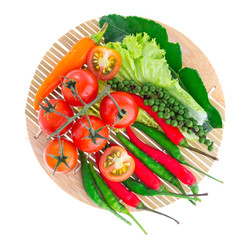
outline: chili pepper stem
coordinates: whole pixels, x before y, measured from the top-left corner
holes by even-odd
[[[205,175],[205,176],[209,176],[208,177],[221,183],[223,183],[223,181],[219,180],[212,176],[197,168],[196,168],[190,164],[186,162],[184,162],[184,165],[186,165],[199,172]]]
[[[124,213],[134,220],[135,223],[140,227],[143,232],[147,235],[147,232],[146,231],[141,225],[130,212],[126,213]]]
[[[95,34],[91,35],[90,38],[97,44],[95,45],[99,45],[104,34],[105,33],[108,26],[108,24],[106,21],[103,26],[100,30],[100,31]]]
[[[195,196],[198,196],[198,194],[194,193],[196,194],[193,194],[195,198],[189,199],[190,195],[189,197],[188,193],[187,195],[185,191],[181,193],[184,193],[182,194],[176,194],[172,192],[169,192],[165,186],[163,184],[158,191],[159,193],[160,191],[160,195],[164,195],[169,196],[180,198],[188,199],[195,205],[197,205],[192,201],[197,201],[201,202],[201,199],[200,199]]]
[[[173,186],[175,186],[180,190],[183,195],[187,196],[186,192],[185,192],[180,183],[181,182],[176,182],[176,185]],[[196,205],[196,203],[192,200],[188,200],[194,205]]]
[[[204,152],[189,145],[187,141],[184,141],[185,139],[179,143],[179,146],[186,148],[190,150],[198,153],[205,156],[210,158],[214,160],[218,160],[218,158],[209,154],[208,154]]]
[[[178,198],[189,199],[187,200],[193,201],[197,201],[201,202],[201,199],[200,199],[195,196],[201,196],[197,194],[187,195],[189,194],[184,195],[186,194],[177,194],[170,192],[166,192],[168,191],[164,192],[160,191],[159,194],[159,195],[170,196]],[[188,197],[193,196],[195,197],[193,198],[191,198],[191,199]],[[194,206],[196,204],[193,202]]]
[[[175,219],[167,215],[160,212],[156,211],[153,209],[149,208],[146,206],[141,202],[140,202],[136,208],[142,210],[144,210],[159,214],[160,215],[164,216],[173,220],[178,224],[180,224],[178,223],[180,222]]]
[[[115,211],[111,208],[109,206],[109,209],[106,209],[122,220],[126,223],[131,226],[133,224],[130,222]]]
[[[188,196],[208,196],[208,193],[203,193],[201,194],[188,194]]]

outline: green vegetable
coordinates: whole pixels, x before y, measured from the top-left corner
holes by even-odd
[[[113,194],[111,190],[101,177],[98,174],[94,169],[92,164],[93,163],[89,162],[89,165],[91,173],[93,177],[94,181],[103,197],[109,206],[117,212],[125,214],[132,218],[136,223],[142,230],[146,235],[147,233],[145,230],[133,216],[127,209],[124,205],[120,203],[116,196]]]
[[[93,202],[101,208],[102,208],[109,211],[128,224],[131,225],[131,223],[120,215],[107,205],[107,204],[101,197],[97,189],[94,184],[93,178],[88,164],[85,156],[83,152],[79,151],[79,152],[81,163],[82,179],[84,188],[87,194]]]
[[[99,23],[101,27],[106,21],[108,23],[108,27],[104,35],[105,43],[112,42],[117,42],[117,41],[121,42],[126,35],[135,34],[141,32],[148,32],[149,36],[153,38],[156,38],[158,43],[162,44],[168,41],[168,37],[166,29],[159,24],[154,21],[150,20],[148,20],[138,17],[131,17],[133,16],[124,17],[119,15],[113,14],[101,17]]]
[[[120,69],[116,76],[118,78],[121,80],[126,79],[130,80],[130,79],[142,84],[149,82],[157,87],[161,87],[165,88],[169,92],[164,94],[164,99],[167,101],[170,97],[169,95],[176,98],[179,102],[185,105],[189,110],[189,114],[201,124],[207,120],[207,114],[202,108],[191,96],[191,95],[181,88],[179,84],[178,80],[172,78],[171,73],[167,62],[165,58],[165,51],[157,44],[155,39],[151,39],[149,35],[145,33],[140,33],[136,35],[127,35],[122,41],[122,43],[118,42],[109,42],[106,46],[114,49],[118,51],[121,56],[122,64]],[[144,86],[142,90],[147,93],[148,87]]]
[[[108,22],[108,29],[104,35],[106,44],[108,42],[113,42],[122,41],[126,35],[135,34],[142,32],[146,32],[152,39],[155,39],[157,44],[160,44],[161,48],[165,50],[165,58],[169,66],[172,76],[178,79],[180,86],[174,86],[177,87],[181,87],[187,91],[205,111],[207,114],[209,122],[204,123],[204,128],[207,128],[209,132],[211,128],[215,128],[222,127],[222,120],[220,115],[218,111],[210,104],[205,87],[204,86],[201,79],[196,70],[187,68],[185,68],[180,71],[182,67],[182,55],[179,43],[174,43],[168,42],[168,37],[166,29],[159,24],[154,21],[138,17],[133,16],[125,17],[119,15],[114,14],[110,15],[104,16],[100,19],[100,27],[102,27],[105,22]],[[202,116],[203,118],[202,121],[206,121],[206,117]],[[202,122],[198,123],[202,124]],[[198,93],[201,92],[202,94]]]
[[[195,69],[185,67],[179,72],[179,76],[181,79],[182,83],[187,90],[200,106],[207,112],[209,124],[214,128],[222,128],[222,119],[219,113],[215,107],[211,105],[210,101],[209,101],[207,92],[201,78],[198,73]]]
[[[171,196],[175,197],[180,198],[197,201],[201,201],[200,199],[196,197],[192,198],[187,195],[180,194],[176,194],[168,191],[163,184],[159,190],[152,189],[148,187],[141,182],[136,180],[131,177],[126,180],[123,181],[123,183],[128,189],[137,194],[145,196],[161,196],[159,195],[167,196]],[[196,193],[195,195],[197,195]]]

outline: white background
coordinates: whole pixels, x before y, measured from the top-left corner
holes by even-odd
[[[178,1],[113,1],[75,1],[71,0],[65,1],[27,1],[5,1],[1,5],[0,23],[1,27],[1,50],[0,54],[1,68],[0,84],[1,112],[1,134],[0,213],[0,239],[6,240],[13,239],[46,239],[144,239],[212,239],[240,239],[239,228],[239,172],[240,166],[239,145],[239,89],[240,85],[239,70],[240,58],[239,43],[240,39],[239,30],[240,18],[236,0],[220,1],[188,1],[184,0]],[[202,198],[202,202],[195,207],[183,200],[178,201],[160,210],[176,218],[182,223],[178,225],[171,221],[160,216],[145,212],[134,213],[136,217],[148,231],[148,236],[144,235],[134,223],[131,228],[109,213],[84,204],[78,201],[63,191],[46,175],[33,154],[27,135],[24,112],[28,90],[33,74],[43,55],[56,40],[71,29],[83,22],[109,13],[116,13],[124,15],[136,15],[157,20],[175,28],[191,39],[205,54],[209,59],[216,71],[223,88],[226,104],[226,121],[223,140],[219,154],[220,161],[214,164],[210,171],[212,175],[224,180],[224,185],[205,178],[200,184],[200,192],[208,192],[210,196]]]

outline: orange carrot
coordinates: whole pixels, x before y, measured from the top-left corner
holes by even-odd
[[[51,92],[61,84],[61,81],[60,76],[64,76],[69,72],[77,68],[81,68],[86,62],[88,53],[94,46],[99,45],[100,41],[101,41],[102,37],[106,30],[108,25],[109,24],[105,23],[101,30],[95,34],[89,37],[85,37],[79,40],[70,50],[58,63],[52,71],[45,79],[40,87],[37,92],[34,101],[34,110],[38,110],[39,106],[39,102],[40,104],[44,98],[48,96]]]

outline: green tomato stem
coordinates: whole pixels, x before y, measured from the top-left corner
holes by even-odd
[[[51,134],[49,135],[47,139],[48,139],[60,133],[65,127],[76,119],[84,113],[93,105],[99,100],[109,91],[110,88],[109,84],[93,101],[88,104],[85,105],[82,109],[82,110],[77,113],[72,117],[68,118],[67,122],[61,126],[61,127]]]

